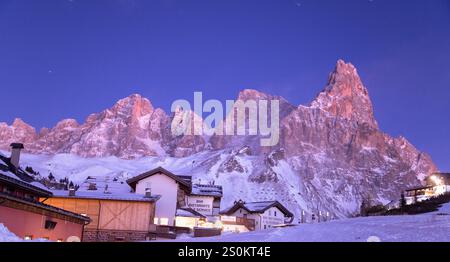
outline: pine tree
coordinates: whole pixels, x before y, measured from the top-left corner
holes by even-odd
[[[370,195],[367,195],[367,196],[363,198],[360,208],[360,215],[363,216],[368,216],[369,214],[369,209],[371,208],[372,204],[372,199]]]
[[[406,200],[404,193],[401,193],[400,206],[401,213],[402,212],[404,212],[406,205],[407,205]]]
[[[366,210],[367,212],[367,206],[366,201],[367,200],[363,199],[360,207],[360,214],[361,216],[365,216],[367,215]]]
[[[32,167],[28,166],[25,168],[25,171],[31,174],[36,175],[36,173],[33,169]]]
[[[55,181],[55,178],[51,172],[50,172],[48,176],[49,181]]]

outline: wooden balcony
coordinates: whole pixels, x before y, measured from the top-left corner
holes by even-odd
[[[254,231],[256,226],[256,223],[254,219],[243,218],[241,217],[236,217],[236,221],[220,221],[224,224],[229,225],[242,225],[246,227],[251,231]]]

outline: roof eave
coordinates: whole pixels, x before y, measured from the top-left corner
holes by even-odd
[[[26,190],[30,190],[35,192],[37,194],[42,197],[48,197],[52,196],[52,193],[49,191],[45,190],[26,182],[24,182],[18,179],[12,178],[14,177],[7,176],[1,173],[0,174],[0,180],[3,180],[4,182],[12,184]]]
[[[189,191],[191,190],[191,184],[190,184],[171,172],[161,167],[159,167],[141,174],[127,180],[126,181],[128,185],[134,189],[132,190],[136,190],[136,185],[139,181],[156,174],[158,173],[162,173],[170,177],[176,181],[178,183],[183,186]]]

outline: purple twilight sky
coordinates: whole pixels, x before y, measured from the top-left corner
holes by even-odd
[[[283,96],[293,104],[308,104],[322,88],[337,59],[341,58],[355,65],[369,91],[374,104],[375,114],[382,130],[394,136],[403,135],[420,149],[430,153],[440,169],[450,170],[450,0],[349,0],[345,1],[291,0],[211,0],[205,1],[183,0],[0,0],[0,75],[1,101],[0,120],[10,123],[17,116],[39,129],[44,126],[51,127],[64,118],[74,118],[83,123],[87,115],[108,108],[117,100],[133,93],[139,93],[151,100],[154,105],[169,111],[172,101],[181,98],[192,98],[194,91],[203,91],[205,98],[234,99],[242,88],[251,88]]]

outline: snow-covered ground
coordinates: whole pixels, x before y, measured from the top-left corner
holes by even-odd
[[[7,227],[4,224],[0,223],[0,242],[48,242],[48,240],[40,238],[38,239],[29,240],[27,241],[21,238],[20,238],[13,233],[9,231]]]
[[[217,237],[203,238],[193,238],[187,235],[181,236],[173,241],[182,242],[248,242],[346,242],[362,242],[371,241],[394,242],[435,242],[439,241],[450,242],[450,202],[442,207],[439,211],[427,214],[417,215],[393,216],[366,217],[337,220],[324,223],[310,224],[306,224],[290,227],[236,234],[230,233]],[[8,230],[4,225],[0,223],[0,242],[12,242],[23,241]]]
[[[195,241],[222,242],[326,242],[371,242],[375,241],[390,242],[450,242],[450,202],[442,207],[439,211],[431,213],[418,215],[392,216],[367,217],[343,219],[324,223],[306,224],[290,227],[236,234],[227,234],[222,236],[207,238],[192,238],[185,236],[174,241],[185,242]]]
[[[14,234],[9,231],[1,222],[0,224],[0,242],[18,242],[22,241],[21,239]]]

